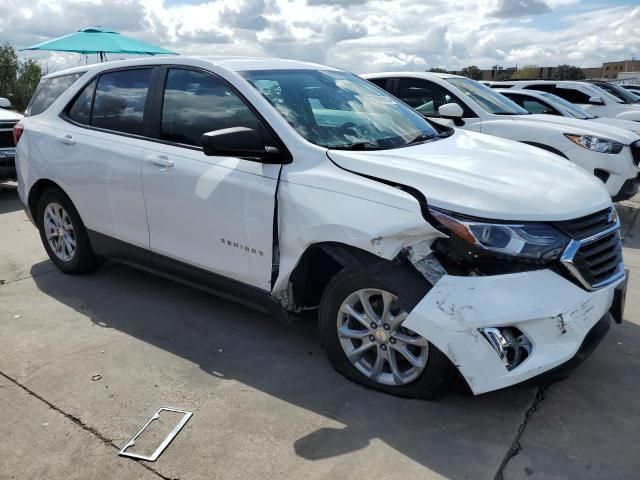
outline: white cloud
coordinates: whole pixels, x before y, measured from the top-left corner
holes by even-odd
[[[568,62],[585,66],[595,66],[603,61],[629,58],[633,52],[640,53],[640,7],[607,3],[595,4],[573,0],[432,0],[425,2],[410,0],[211,0],[198,4],[192,0],[181,4],[179,0],[34,0],[27,6],[19,0],[1,0],[0,5],[0,42],[22,47],[93,25],[102,25],[185,54],[204,55],[259,55],[287,57],[329,64],[358,72],[395,69],[420,69],[437,66],[455,69],[471,64],[486,68],[496,64],[507,66],[517,64],[555,65]],[[77,64],[81,59],[78,55],[38,53],[37,58],[48,58],[50,69]]]

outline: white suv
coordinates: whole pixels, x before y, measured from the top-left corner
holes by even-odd
[[[571,161],[598,177],[605,185],[614,200],[619,201],[633,197],[638,191],[640,181],[638,163],[637,143],[640,137],[637,133],[610,126],[581,121],[577,119],[540,114],[531,114],[504,96],[479,82],[465,77],[447,74],[420,72],[394,72],[362,75],[367,79],[386,89],[422,114],[444,124],[452,124],[463,128],[518,141],[550,151]],[[588,84],[584,84],[589,87],[598,88]]]
[[[345,71],[301,62],[267,59],[204,59],[173,57],[108,63],[66,71],[45,78],[40,94],[51,105],[23,119],[16,129],[20,197],[28,214],[34,219],[51,260],[65,273],[80,274],[96,268],[105,256],[213,291],[290,321],[304,310],[317,308],[322,342],[335,368],[348,378],[393,394],[431,399],[445,393],[461,374],[475,394],[519,383],[545,372],[555,375],[590,351],[607,330],[611,318],[621,320],[626,281],[617,216],[606,191],[597,180],[574,165],[538,149],[499,138],[434,126],[383,90]],[[64,84],[71,85],[62,93],[49,89]]]

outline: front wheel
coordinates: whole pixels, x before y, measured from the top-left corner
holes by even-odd
[[[320,331],[326,351],[334,367],[348,378],[364,385],[396,395],[415,398],[434,399],[446,394],[451,388],[456,378],[456,370],[446,357],[426,339],[402,325],[411,310],[428,291],[430,287],[424,279],[407,268],[393,266],[386,272],[374,274],[363,271],[344,270],[335,276],[325,291],[319,313]]]

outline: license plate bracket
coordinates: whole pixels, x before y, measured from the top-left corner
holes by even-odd
[[[152,462],[156,460],[164,450],[184,426],[193,414],[188,411],[167,407],[163,407],[158,409],[145,425],[128,441],[120,451],[118,455],[138,459]],[[127,450],[135,445],[135,441],[154,420],[158,420],[162,411],[174,412],[184,414],[179,421],[171,431],[164,439],[151,455],[145,455],[133,452],[128,452]]]

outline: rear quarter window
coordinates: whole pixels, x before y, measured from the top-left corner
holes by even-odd
[[[77,80],[85,73],[83,72],[76,73],[43,79],[40,83],[25,112],[25,116],[30,116],[37,115],[43,112],[65,91]]]

